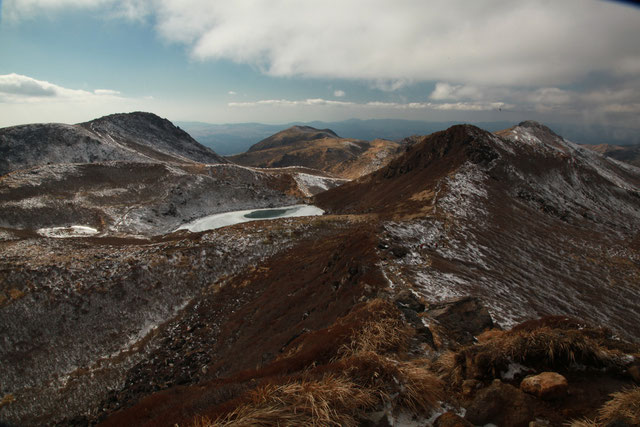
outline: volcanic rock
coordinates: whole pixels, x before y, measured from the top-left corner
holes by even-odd
[[[477,298],[469,296],[467,297],[457,298],[439,303],[433,303],[429,305],[426,314],[431,318],[437,321],[442,328],[447,331],[448,335],[461,344],[468,344],[474,342],[474,337],[488,329],[493,328],[494,324],[491,316],[488,311]]]
[[[533,398],[512,385],[503,383],[499,379],[495,379],[490,386],[479,391],[471,403],[466,408],[467,410],[464,419],[476,425],[484,425],[490,423],[501,426],[518,426],[527,427],[529,422],[533,417],[533,406],[532,402]]]
[[[451,412],[446,412],[439,416],[434,422],[433,427],[473,427],[473,424],[456,414]]]
[[[525,392],[536,396],[542,399],[548,399],[548,400],[561,398],[567,394],[568,383],[565,377],[555,372],[544,372],[534,376],[529,376],[523,379],[520,385],[521,390]]]

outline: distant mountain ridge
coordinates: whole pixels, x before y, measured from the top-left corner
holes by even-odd
[[[61,163],[90,163],[110,161],[193,163],[226,163],[227,161],[212,150],[200,144],[184,131],[176,127],[170,122],[151,113],[135,112],[110,115],[84,123],[74,125],[60,124],[31,124],[0,129],[0,175],[16,170],[42,165]]]
[[[425,135],[442,130],[459,123],[455,121],[428,121],[393,119],[372,119],[366,120],[350,119],[336,122],[312,121],[277,124],[249,123],[215,124],[196,122],[176,122],[197,140],[222,155],[233,155],[245,152],[257,142],[293,125],[311,126],[318,129],[330,128],[342,137],[363,140],[383,139],[397,141],[412,135]],[[619,145],[640,144],[640,133],[635,129],[602,126],[590,123],[580,124],[547,123],[567,139],[584,144],[600,144],[605,143]],[[509,127],[518,120],[509,120],[469,123],[491,132],[498,131]]]
[[[264,139],[251,147],[246,153],[228,157],[232,162],[247,166],[258,167],[279,167],[302,166],[321,170],[348,179],[356,178],[372,171],[384,165],[398,152],[400,144],[392,141],[374,140],[373,142],[342,138],[330,129],[318,129],[308,126],[293,126]]]
[[[606,144],[599,144],[597,145],[585,145],[585,147],[589,149],[604,155],[605,156],[640,167],[640,144],[635,145],[625,146]]]

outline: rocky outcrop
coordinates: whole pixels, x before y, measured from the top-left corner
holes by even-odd
[[[467,296],[429,305],[426,312],[427,316],[435,320],[451,339],[460,344],[468,344],[474,342],[474,337],[485,331],[494,327],[493,321],[488,311],[476,297]]]

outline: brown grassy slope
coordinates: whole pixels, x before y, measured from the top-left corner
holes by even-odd
[[[299,142],[291,145],[244,153],[228,158],[235,163],[246,166],[269,168],[300,166],[321,170],[343,178],[354,179],[372,171],[386,164],[398,150],[399,144],[391,141],[378,140],[370,142],[341,139],[327,138],[308,142]]]
[[[156,359],[160,361],[166,359],[164,352],[174,345],[177,354],[185,354],[204,348],[211,359],[207,366],[209,378],[236,374],[233,383],[241,385],[252,378],[298,371],[316,361],[326,361],[335,356],[337,338],[350,336],[348,327],[340,326],[325,334],[317,332],[314,337],[295,358],[279,361],[279,355],[287,352],[297,339],[331,326],[339,317],[351,311],[361,298],[374,294],[385,285],[385,280],[375,265],[378,261],[374,249],[377,242],[368,226],[359,225],[348,230],[330,232],[322,237],[307,241],[251,271],[242,274],[220,287],[216,286],[195,305],[185,310],[184,319],[178,322],[178,341],[170,340],[158,350]],[[218,393],[210,383],[210,393],[198,388],[172,391],[152,396],[130,410],[115,417],[114,425],[128,419],[138,424],[154,420],[183,420],[186,415],[193,416],[200,413],[200,407]],[[166,368],[161,362],[155,363],[153,354],[148,362],[143,363],[130,373],[131,385],[119,393],[118,398],[125,407],[149,392],[147,384],[163,376]],[[183,357],[176,360],[171,372],[191,369],[188,358]],[[194,331],[193,324],[199,325]]]
[[[282,146],[289,145],[305,141],[312,141],[322,139],[330,138],[341,139],[336,133],[329,129],[318,129],[308,126],[298,126],[296,125],[281,131],[264,139],[250,147],[248,152],[259,151]]]
[[[397,142],[382,140],[376,140],[372,142],[341,138],[329,130],[319,130],[307,127],[294,126],[276,134],[252,146],[246,153],[230,156],[229,160],[241,165],[266,168],[300,166],[316,169],[331,173],[343,178],[351,179],[356,178],[372,171],[386,164],[392,156],[396,154],[400,146]]]
[[[367,142],[333,138],[322,138],[317,140],[307,141],[296,141],[285,145],[268,148],[256,151],[249,151],[245,153],[229,157],[231,161],[240,165],[267,168],[276,167],[301,166],[323,170],[327,170],[334,165],[361,154],[367,149]]]

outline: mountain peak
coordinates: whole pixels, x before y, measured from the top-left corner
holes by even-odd
[[[302,125],[294,125],[286,130],[297,131],[302,133],[321,134],[327,134],[328,136],[332,136],[337,138],[339,137],[333,130],[329,129],[318,129],[310,126]]]
[[[551,129],[545,125],[536,121],[527,120],[518,124],[517,126],[523,128],[527,128],[532,129],[539,132],[552,135],[556,137],[562,138]]]
[[[108,115],[91,121],[74,125],[60,124],[32,124],[0,129],[0,175],[16,170],[47,164],[64,163],[91,163],[111,161],[191,163],[227,163],[227,161],[208,148],[201,145],[185,132],[175,126],[168,120],[151,113],[141,112]]]
[[[340,138],[335,132],[329,129],[317,129],[310,126],[294,125],[271,136],[262,140],[249,148],[248,152],[258,151],[278,147],[313,141],[326,138],[335,139]]]

